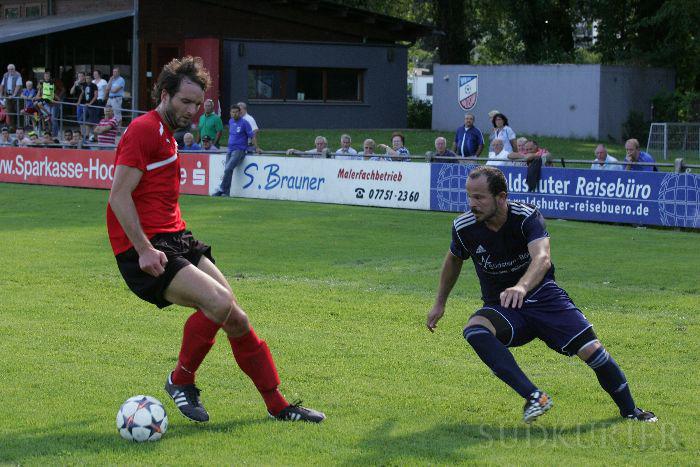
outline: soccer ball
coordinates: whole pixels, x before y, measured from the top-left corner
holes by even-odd
[[[151,441],[158,441],[165,433],[168,426],[168,417],[162,404],[156,399],[150,396],[138,395],[128,399],[123,403],[118,412],[116,418],[116,422],[117,428],[122,438],[132,441],[138,442]]]

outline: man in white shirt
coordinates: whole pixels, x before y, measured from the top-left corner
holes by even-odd
[[[488,157],[489,159],[486,163],[486,165],[494,166],[498,166],[513,165],[509,160],[508,155],[510,154],[504,148],[504,143],[502,139],[494,139],[492,143],[493,152],[489,152]]]
[[[595,153],[596,160],[591,165],[592,170],[624,170],[624,165],[620,164],[614,164],[619,161],[614,157],[609,155],[606,148],[603,144],[599,144],[596,148]]]
[[[341,147],[336,151],[335,155],[335,159],[348,160],[362,160],[362,156],[357,156],[357,151],[353,148],[351,146],[352,141],[350,136],[347,134],[343,134],[340,139]]]
[[[257,124],[255,119],[247,111],[247,104],[243,102],[239,102],[236,104],[240,110],[240,117],[245,120],[250,124],[254,136],[249,140],[248,145],[248,151],[253,150],[258,153],[262,152],[259,148],[257,136],[259,131],[259,128]]]
[[[97,87],[98,90],[97,95],[97,100],[95,101],[95,105],[102,107],[106,106],[108,96],[107,93],[107,81],[103,79],[99,70],[93,70],[93,82]]]

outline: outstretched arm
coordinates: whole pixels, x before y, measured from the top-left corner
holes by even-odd
[[[432,308],[428,314],[426,325],[432,333],[437,326],[437,322],[443,317],[446,303],[450,293],[456,282],[460,274],[463,263],[463,260],[455,255],[449,250],[444,260],[439,283],[438,290],[435,302]]]

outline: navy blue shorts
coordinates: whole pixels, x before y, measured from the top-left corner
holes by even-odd
[[[590,323],[569,297],[566,292],[553,281],[549,281],[528,295],[521,308],[506,308],[496,304],[485,304],[475,315],[484,316],[492,322],[497,331],[497,336],[507,347],[515,347],[523,345],[537,338],[543,341],[551,348],[567,356],[575,355],[578,350],[592,341],[597,339]]]

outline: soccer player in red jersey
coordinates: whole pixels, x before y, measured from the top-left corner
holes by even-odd
[[[209,416],[201,402],[195,382],[195,373],[214,343],[216,335],[221,328],[226,333],[237,364],[251,379],[262,396],[270,416],[281,420],[321,422],[325,417],[323,413],[287,402],[278,389],[280,382],[272,356],[266,343],[257,337],[246,314],[237,302],[226,279],[215,265],[211,253],[211,247],[195,239],[182,218],[178,201],[180,181],[180,163],[173,131],[178,128],[189,127],[203,100],[211,80],[200,59],[189,56],[166,64],[155,85],[154,94],[159,101],[157,108],[134,120],[127,129],[117,147],[114,178],[107,208],[107,225],[110,241],[121,273],[130,289],[139,297],[162,308],[174,303],[197,309],[186,321],[177,365],[167,378],[165,389],[185,417],[198,422],[208,422]]]

